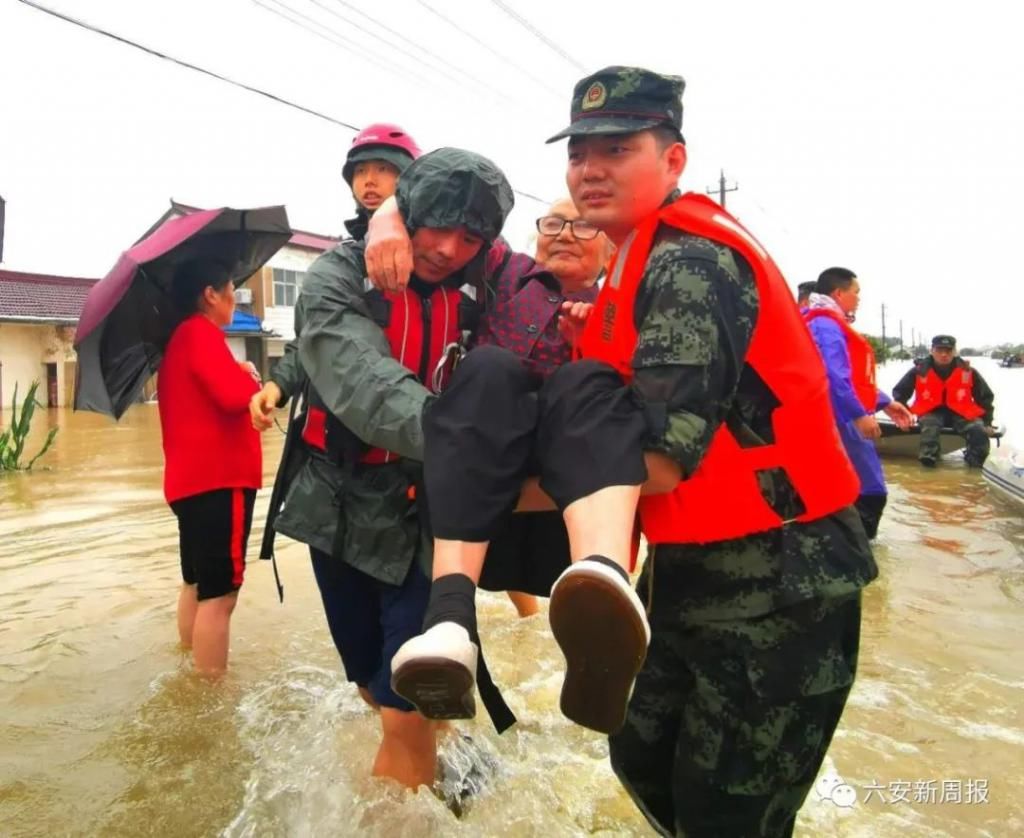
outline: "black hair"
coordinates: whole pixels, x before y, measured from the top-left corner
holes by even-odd
[[[667,148],[674,144],[684,142],[681,133],[674,127],[667,125],[658,125],[649,129],[654,137],[659,154],[664,152]]]
[[[799,283],[797,287],[797,297],[798,301],[808,298],[811,293],[817,292],[818,283],[815,281],[809,281],[807,282]]]
[[[185,317],[198,311],[200,298],[206,287],[211,287],[218,292],[231,282],[231,268],[222,262],[212,259],[194,259],[179,264],[175,270],[172,282],[172,295],[180,314]]]
[[[845,290],[849,288],[852,283],[856,278],[856,274],[852,271],[846,268],[840,267],[831,267],[822,272],[819,276],[816,283],[816,292],[824,295],[829,296],[836,290]]]

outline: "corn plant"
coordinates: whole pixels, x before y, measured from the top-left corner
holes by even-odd
[[[59,428],[51,428],[41,448],[26,464],[22,466],[21,459],[30,430],[32,418],[36,407],[41,407],[35,397],[40,381],[33,381],[24,402],[19,417],[17,383],[15,386],[10,427],[0,432],[0,471],[30,470],[36,461],[45,454],[52,444]]]

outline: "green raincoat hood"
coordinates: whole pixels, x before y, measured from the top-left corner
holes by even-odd
[[[489,244],[499,236],[504,223],[514,204],[513,192],[503,172],[490,160],[476,153],[456,148],[441,148],[420,157],[405,170],[399,180],[396,195],[399,210],[410,234],[421,228],[446,228],[464,226],[471,232],[480,236]]]

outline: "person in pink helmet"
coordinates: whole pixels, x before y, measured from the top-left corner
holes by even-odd
[[[354,137],[342,169],[342,176],[351,190],[356,206],[356,215],[343,223],[352,239],[360,241],[365,237],[370,217],[385,200],[394,195],[399,175],[422,153],[412,136],[399,126],[391,123],[375,123],[363,129]],[[250,415],[254,426],[259,430],[267,430],[273,423],[273,410],[287,403],[292,395],[300,393],[305,381],[295,355],[296,342],[292,340],[286,345],[284,354],[272,370],[262,389],[251,398]]]
[[[357,206],[357,216],[344,223],[352,238],[361,239],[365,236],[369,217],[385,200],[394,194],[399,176],[421,153],[413,138],[399,126],[387,123],[376,123],[365,128],[356,135],[348,152],[342,171],[342,176],[350,188]]]

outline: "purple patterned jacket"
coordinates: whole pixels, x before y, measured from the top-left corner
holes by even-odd
[[[497,345],[507,349],[523,359],[532,371],[545,378],[558,367],[572,360],[572,347],[564,341],[558,330],[558,313],[564,301],[594,302],[598,293],[597,286],[564,295],[556,277],[525,254],[515,253],[504,240],[498,239],[487,254],[485,273],[487,277],[484,310],[473,345]]]

